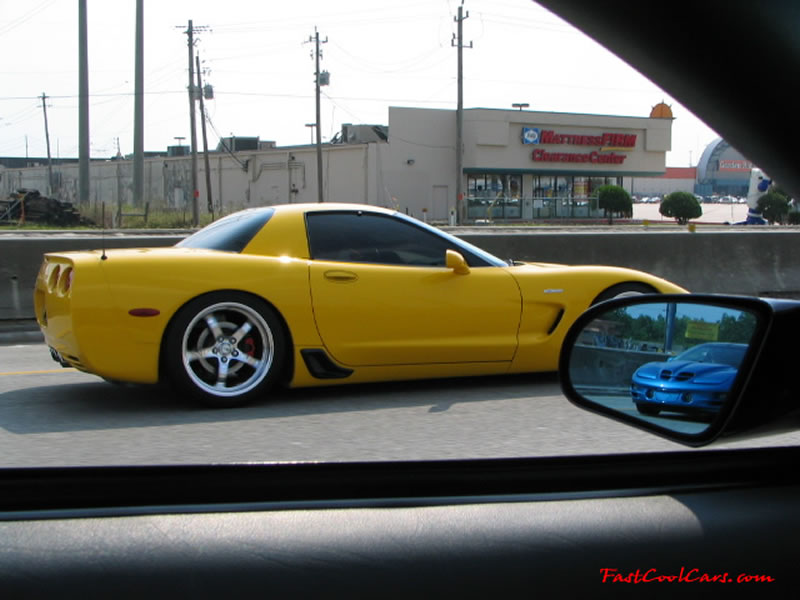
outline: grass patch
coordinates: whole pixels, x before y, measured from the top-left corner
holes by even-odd
[[[106,206],[104,212],[102,206],[95,206],[80,209],[82,215],[90,219],[100,227],[104,220],[106,228],[123,229],[183,229],[192,228],[192,209],[149,209],[145,218],[145,208],[125,204],[120,211],[118,207],[113,207]],[[203,227],[212,222],[212,217],[208,212],[200,211],[199,216],[199,227]],[[216,219],[221,215],[215,215]]]

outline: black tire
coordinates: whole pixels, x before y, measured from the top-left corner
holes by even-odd
[[[614,285],[608,288],[602,292],[593,300],[592,305],[615,298],[629,296],[660,293],[656,289],[647,284],[639,282],[627,282]]]
[[[660,412],[660,408],[652,406],[643,404],[638,404],[637,402],[636,407],[639,413],[648,416],[657,416]]]
[[[281,320],[267,303],[256,297],[240,292],[213,292],[197,298],[180,309],[167,331],[164,344],[163,365],[167,376],[176,388],[204,405],[219,408],[242,406],[265,394],[280,376],[286,359],[286,337]]]

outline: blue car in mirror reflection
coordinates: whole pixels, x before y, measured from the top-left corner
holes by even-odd
[[[738,373],[739,367],[748,348],[748,344],[717,342],[710,342],[697,345],[663,362],[652,362],[644,364],[633,373],[631,384],[631,395],[638,411],[645,415],[655,416],[662,412],[677,412],[685,414],[714,415],[721,407]]]

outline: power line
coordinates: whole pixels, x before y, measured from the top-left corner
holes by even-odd
[[[248,166],[246,162],[241,161],[227,144],[224,137],[219,132],[208,114],[206,109],[204,116],[210,126],[219,139],[219,143],[223,150],[237,162],[244,171],[248,171]]]
[[[46,0],[32,10],[13,21],[0,28],[0,35],[3,35],[24,24],[55,2],[55,0]]]

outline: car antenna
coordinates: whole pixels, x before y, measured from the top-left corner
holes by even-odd
[[[107,256],[105,252],[105,203],[103,200],[102,205],[101,228],[101,260],[107,260]]]

